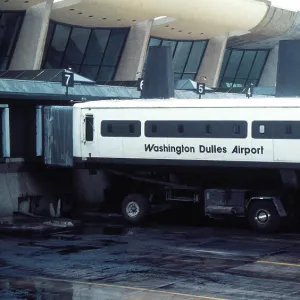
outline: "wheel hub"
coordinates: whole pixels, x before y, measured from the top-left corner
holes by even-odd
[[[139,214],[140,210],[139,205],[135,202],[131,201],[133,202],[129,202],[126,207],[126,211],[127,215],[131,218],[134,218]]]
[[[262,224],[266,224],[269,220],[270,219],[270,215],[268,211],[263,210],[259,210],[256,215],[255,219],[258,223]]]

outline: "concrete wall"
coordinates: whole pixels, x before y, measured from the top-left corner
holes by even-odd
[[[73,170],[73,179],[74,195],[76,195],[76,208],[81,209],[81,208],[89,210],[89,209],[100,208],[100,203],[104,201],[104,191],[109,185],[109,181],[105,173],[105,172],[98,170],[96,174],[91,175],[88,170]]]
[[[122,56],[115,76],[114,80],[119,81],[134,81],[141,77],[150,36],[150,32],[152,24],[152,20],[148,21],[142,22],[131,28],[130,32],[128,36]]]
[[[0,218],[12,216],[13,212],[21,211],[26,213],[30,212],[29,201],[20,202],[20,197],[26,198],[37,196],[38,207],[34,209],[34,214],[46,215],[50,215],[50,203],[56,204],[58,199],[65,200],[70,199],[70,195],[74,194],[74,200],[76,197],[76,208],[80,210],[99,209],[101,204],[104,200],[104,191],[109,185],[109,180],[104,172],[99,171],[94,175],[89,174],[89,170],[70,170],[60,176],[61,170],[53,171],[51,175],[47,170],[42,168],[38,170],[27,171],[23,170],[24,167],[22,163],[5,163],[0,166]],[[66,194],[67,198],[55,196],[60,194],[62,195]],[[58,176],[67,178],[65,181]],[[70,209],[73,208],[71,204]]]
[[[196,78],[196,81],[200,83],[206,83],[207,86],[212,88],[217,87],[218,82],[222,65],[227,42],[227,36],[221,36],[219,37],[215,37],[209,40],[203,59]]]
[[[48,30],[49,21],[52,8],[53,4],[53,0],[48,0],[41,4],[31,7],[27,10],[21,30],[11,62],[9,68],[11,70],[36,70],[40,69],[43,56],[45,43]]]
[[[34,196],[38,195],[42,195],[46,193],[45,187],[39,181],[39,177],[29,172],[22,170],[22,162],[15,162],[19,159],[9,159],[6,161],[13,161],[1,165],[0,172],[0,217],[10,216],[13,212],[17,212],[19,208],[19,197],[23,197],[27,195]]]
[[[24,164],[23,159],[9,158],[11,159],[6,159],[6,163],[0,164],[0,217],[5,217],[12,216],[13,212],[21,211],[27,213],[32,213],[40,215],[50,215],[50,204],[52,203],[56,204],[59,198],[65,204],[72,194],[72,170],[66,169],[48,169],[41,164],[37,164],[28,166]],[[32,211],[30,209],[30,204],[33,204]]]
[[[245,35],[233,36],[228,40],[228,47],[233,48],[247,48],[251,49],[260,48],[265,48],[270,47],[270,41],[271,43],[273,38],[277,44],[280,38],[284,38],[289,35],[288,33],[292,34],[294,32],[295,34],[295,26],[297,22],[297,12],[284,10],[280,9],[281,8],[270,7],[267,13],[260,23],[246,34]],[[296,30],[298,37],[299,35],[299,30]]]

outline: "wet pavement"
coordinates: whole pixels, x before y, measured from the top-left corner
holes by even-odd
[[[267,236],[255,234],[245,229],[236,229],[229,227],[206,227],[162,225],[154,225],[146,227],[127,228],[121,225],[91,225],[61,233],[54,233],[46,237],[16,237],[0,236],[0,299],[110,299],[164,299],[275,299],[300,299],[300,235],[295,233],[283,233]]]

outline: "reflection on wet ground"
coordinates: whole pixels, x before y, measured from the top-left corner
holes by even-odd
[[[0,299],[81,299],[144,299],[271,299],[300,299],[300,235],[293,233],[284,233],[267,236],[255,234],[243,229],[226,228],[159,225],[144,227],[128,228],[122,225],[111,225],[101,226],[93,225],[65,233],[57,233],[47,237],[13,237],[1,236],[0,257]]]

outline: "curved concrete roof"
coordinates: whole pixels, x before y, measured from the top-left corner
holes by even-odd
[[[31,7],[31,6],[39,4],[45,2],[45,0],[5,0],[0,0],[0,10],[8,11],[13,10],[25,10]]]
[[[235,48],[239,47],[246,48],[273,48],[277,44],[279,40],[284,39],[300,38],[299,17],[297,17],[298,12],[292,11],[284,10],[280,8],[271,7],[268,12],[260,23],[255,27],[247,34],[239,36],[235,36],[229,39],[227,46]]]
[[[0,10],[24,10],[44,2],[54,2],[52,11],[51,18],[59,22],[75,25],[91,27],[130,27],[147,20],[154,20],[150,35],[170,39],[186,39],[191,40],[208,39],[214,36],[229,35],[228,47],[239,48],[273,48],[282,39],[300,39],[300,0],[294,0],[167,0],[39,0],[0,0]],[[157,17],[166,16],[163,18]]]
[[[254,31],[249,35],[241,36],[239,40],[235,38],[230,39],[228,45],[234,47],[239,47],[252,49],[257,48],[257,49],[262,48],[264,49],[269,48],[274,48],[278,44],[279,40],[287,40],[300,39],[300,12],[291,12],[286,17],[285,21],[277,22],[277,25],[282,25],[281,30],[277,30],[276,34],[273,35],[269,34],[262,35],[261,32]]]
[[[180,0],[72,0],[55,0],[52,13],[51,18],[59,22],[82,26],[97,27],[129,27],[146,20],[150,20],[162,16],[169,17],[156,22],[152,28],[151,35],[164,38],[177,39],[207,39],[213,36],[222,35],[232,32],[247,32],[259,24],[266,14],[268,10],[268,1],[262,0],[190,0],[188,1]],[[7,2],[0,0],[0,9],[4,10],[25,9],[44,1],[41,0],[31,0],[27,2],[16,0],[10,0]]]

